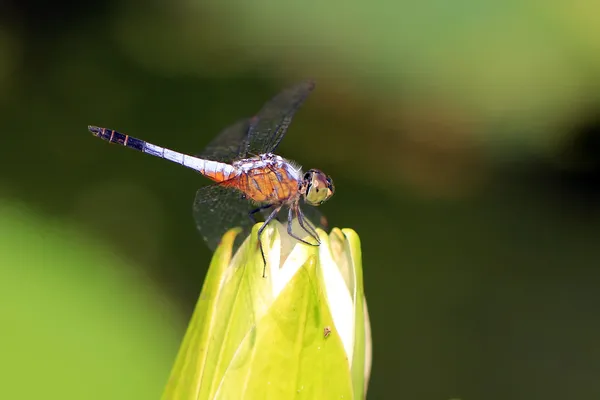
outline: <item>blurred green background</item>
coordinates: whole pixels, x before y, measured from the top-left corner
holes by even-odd
[[[369,399],[600,399],[600,3],[587,1],[423,2],[277,2],[268,0],[216,2],[59,1],[55,2],[4,0],[0,10],[0,399],[152,399],[160,396],[202,283],[211,256],[195,229],[191,211],[195,190],[209,181],[178,165],[101,142],[86,131],[87,124],[106,126],[182,152],[196,153],[226,125],[258,111],[262,104],[286,86],[311,76],[318,85],[295,119],[279,153],[332,175],[338,192],[322,209],[333,226],[354,228],[362,239],[366,291],[372,322],[374,357]]]

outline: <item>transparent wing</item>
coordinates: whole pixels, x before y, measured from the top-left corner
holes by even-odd
[[[197,228],[210,249],[214,251],[218,245],[224,233],[230,229],[236,227],[241,227],[244,234],[238,235],[239,243],[236,239],[235,249],[251,230],[253,223],[249,216],[249,212],[256,208],[253,204],[243,197],[241,192],[231,187],[228,187],[221,184],[216,184],[203,187],[197,191],[193,206],[193,213]]]
[[[283,91],[265,104],[255,117],[242,119],[224,129],[209,143],[203,151],[196,155],[201,158],[229,163],[247,156],[273,152],[285,135],[294,115],[310,93],[314,87],[314,81],[307,80]]]
[[[277,147],[285,135],[294,115],[299,108],[313,89],[315,85],[312,80],[306,80],[295,85],[283,91],[266,103],[256,116],[250,119],[249,127],[247,136],[243,144],[244,154],[258,154],[274,152]]]
[[[203,151],[197,154],[198,157],[210,160],[231,163],[235,160],[243,157],[245,150],[244,144],[247,136],[250,123],[250,119],[246,118],[240,120],[224,129],[205,147]]]

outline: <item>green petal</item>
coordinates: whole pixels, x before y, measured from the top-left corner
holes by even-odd
[[[362,263],[362,257],[360,239],[354,230],[346,228],[341,230],[346,239],[345,244],[345,252],[350,258],[350,263],[353,267],[354,274],[353,279],[355,283],[354,289],[355,333],[355,339],[352,364],[352,379],[355,396],[357,399],[361,393],[365,398],[370,371],[370,358],[371,348],[370,327],[364,294]]]
[[[234,240],[239,231],[235,229],[225,234],[212,259],[201,293],[178,354],[162,399],[194,399],[199,398],[200,384],[206,377],[211,375],[211,370],[207,371],[207,352],[213,328],[211,321],[218,316],[216,308],[220,285],[231,259],[231,252]]]
[[[210,378],[203,379],[202,388],[199,399],[215,399],[217,391],[221,390],[224,377],[229,370],[237,368],[235,363],[248,356],[243,344],[245,340],[255,341],[255,332],[253,328],[268,310],[273,301],[270,285],[270,277],[262,278],[264,263],[258,246],[257,233],[260,224],[256,224],[251,235],[241,247],[234,259],[222,286],[218,304],[218,316],[214,322],[215,327],[209,346],[209,367]],[[263,245],[267,248],[267,242],[278,238],[276,230],[268,230],[265,235]]]
[[[213,257],[206,280],[167,387],[162,399],[213,399],[233,358],[247,334],[265,312],[272,301],[269,284],[270,280],[262,278],[263,261],[258,249],[257,236],[258,225],[256,225],[250,238],[245,241],[232,260],[231,251],[236,236],[240,230],[233,230],[225,234]],[[265,241],[276,239],[277,232],[270,232]]]
[[[348,363],[340,337],[334,332],[325,336],[325,328],[333,329],[333,322],[323,290],[317,283],[316,271],[318,260],[316,250],[306,250],[314,253],[299,270],[273,303],[268,312],[248,333],[225,375],[216,399],[235,399],[244,398],[261,399],[265,398],[282,399],[315,399],[352,398],[352,388]]]

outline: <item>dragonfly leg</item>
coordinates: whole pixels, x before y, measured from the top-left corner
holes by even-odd
[[[306,232],[317,241],[317,245],[320,245],[321,242],[315,229],[312,225],[310,221],[306,219],[300,207],[297,206],[295,211],[300,225],[304,230]],[[308,227],[309,229],[306,228]]]
[[[267,263],[262,244],[261,237],[264,230],[267,226],[269,222],[273,220],[276,217],[282,206],[283,205],[279,205],[275,207],[275,208],[267,218],[263,224],[259,229],[257,234],[259,246],[264,263],[263,274],[263,278],[267,277],[266,276],[266,267]]]
[[[273,204],[267,204],[250,211],[248,215],[251,220],[255,224],[257,223],[256,218],[255,220],[254,214],[265,209],[267,209],[273,206]]]
[[[318,237],[316,238],[318,242],[317,244],[310,243],[292,233],[292,227],[294,212],[295,210],[297,215],[297,207],[290,207],[288,215],[288,219],[287,230],[288,234],[299,241],[305,244],[313,246],[318,246],[320,243]],[[310,235],[313,236],[304,226],[300,223],[301,227]]]

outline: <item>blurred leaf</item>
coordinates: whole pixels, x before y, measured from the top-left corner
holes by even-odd
[[[148,279],[95,240],[63,223],[43,219],[24,207],[0,202],[0,319],[2,323],[0,334],[0,382],[0,399],[142,399],[159,398],[180,337],[181,321],[173,306],[164,299]]]

